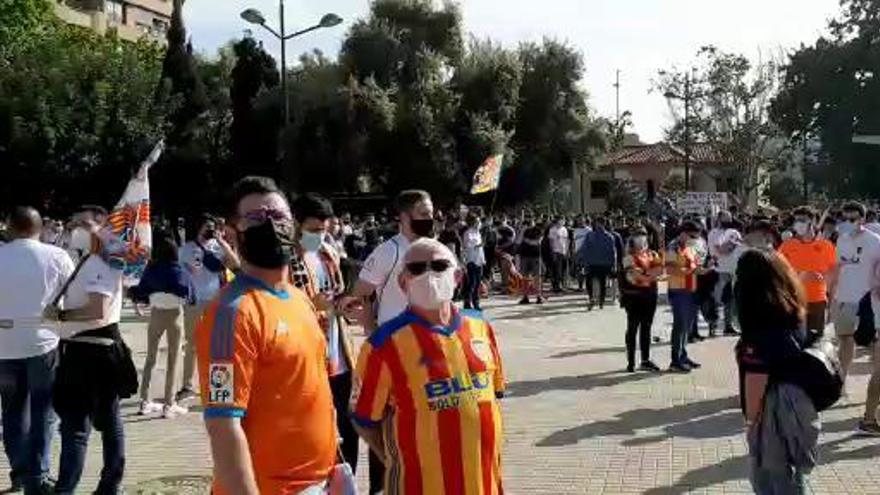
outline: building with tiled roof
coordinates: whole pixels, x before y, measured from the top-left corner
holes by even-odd
[[[658,189],[671,180],[684,181],[686,154],[681,147],[665,142],[650,144],[640,143],[636,135],[629,135],[624,146],[607,154],[601,161],[597,170],[575,179],[581,181],[582,198],[577,199],[583,210],[591,212],[604,211],[611,184],[614,180],[630,182],[645,190],[650,180]],[[733,192],[735,185],[732,166],[721,161],[716,153],[709,144],[699,143],[692,146],[690,163],[691,185],[690,190],[698,192]]]

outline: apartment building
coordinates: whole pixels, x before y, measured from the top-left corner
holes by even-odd
[[[55,7],[56,13],[65,22],[82,26],[103,33],[110,29],[116,30],[120,38],[133,41],[146,37],[165,44],[165,36],[170,24],[173,7],[172,0],[59,0]]]

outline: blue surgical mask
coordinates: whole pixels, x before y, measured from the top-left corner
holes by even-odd
[[[323,243],[324,233],[319,233],[307,232],[303,231],[300,242],[304,250],[308,252],[315,252],[319,250]]]

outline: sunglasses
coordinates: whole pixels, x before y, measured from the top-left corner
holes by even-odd
[[[430,267],[430,270],[436,273],[442,273],[448,270],[452,265],[451,261],[447,260],[431,260],[433,261],[419,262],[412,262],[405,265],[408,272],[415,276],[423,275]]]
[[[243,217],[248,224],[253,225],[261,224],[266,221],[271,219],[277,222],[290,221],[290,214],[284,211],[275,209],[260,209],[246,213]]]

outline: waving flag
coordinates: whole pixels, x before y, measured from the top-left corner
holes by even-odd
[[[473,178],[473,185],[471,190],[471,194],[478,194],[488,192],[497,189],[499,185],[501,175],[503,160],[503,155],[499,154],[487,158],[483,164],[476,171]]]
[[[147,158],[142,162],[137,173],[129,182],[121,198],[109,216],[106,227],[98,234],[101,246],[101,255],[111,266],[124,272],[124,276],[130,280],[139,279],[149,259],[152,242],[149,178],[149,169],[160,157],[164,149],[164,141],[159,141]]]

